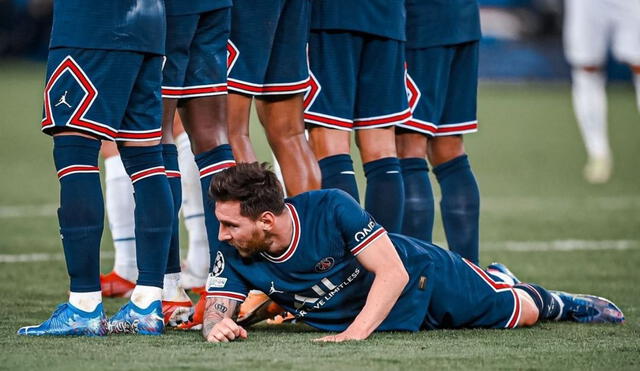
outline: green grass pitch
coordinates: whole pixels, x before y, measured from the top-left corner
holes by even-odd
[[[67,280],[55,215],[58,187],[51,155],[52,140],[39,133],[44,67],[40,63],[0,62],[0,180],[0,369],[189,369],[332,369],[406,370],[421,369],[640,369],[640,292],[638,288],[640,259],[640,116],[635,108],[634,95],[630,85],[609,87],[610,134],[615,158],[615,172],[610,184],[596,186],[585,183],[581,175],[585,155],[571,109],[569,84],[481,84],[479,102],[480,132],[466,137],[466,144],[482,192],[481,235],[481,258],[483,265],[495,260],[505,263],[522,278],[552,288],[603,295],[618,303],[628,318],[623,326],[544,323],[528,329],[443,331],[376,334],[367,341],[343,344],[317,344],[310,341],[321,334],[300,326],[252,328],[246,341],[220,345],[205,344],[198,333],[169,332],[161,338],[115,336],[99,339],[75,338],[25,338],[14,335],[18,327],[38,323],[47,318],[56,304],[66,299]],[[258,124],[253,133],[261,158],[271,160]],[[6,263],[25,254],[40,254],[41,261]],[[105,300],[107,314],[112,314],[124,300]],[[435,227],[435,241],[445,241],[439,222]],[[103,252],[112,252],[109,235],[105,232]],[[107,256],[102,260],[103,272],[111,269],[112,259]]]

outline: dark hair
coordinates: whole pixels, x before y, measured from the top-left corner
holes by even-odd
[[[211,183],[209,191],[209,198],[216,201],[240,201],[240,214],[255,220],[265,211],[270,211],[277,215],[281,214],[285,207],[283,189],[275,174],[269,168],[269,163],[239,163],[235,166],[227,169],[215,175]]]

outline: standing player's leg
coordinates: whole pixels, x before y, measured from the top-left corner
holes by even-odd
[[[174,136],[178,152],[178,159],[181,175],[182,199],[181,208],[185,227],[188,233],[188,251],[181,270],[181,283],[184,288],[199,291],[205,286],[209,265],[209,253],[202,199],[202,192],[199,179],[199,173],[191,147],[189,138],[184,130],[178,114],[174,117]]]
[[[365,198],[365,209],[390,232],[398,233],[402,231],[405,198],[402,172],[396,150],[395,139],[395,125],[402,124],[410,120],[411,114],[407,99],[405,79],[405,62],[404,43],[396,40],[364,35],[364,43],[360,57],[361,61],[357,81],[357,88],[354,115],[354,129],[356,129],[356,142],[359,147],[367,181],[367,188]]]
[[[577,122],[588,154],[588,160],[584,170],[585,179],[592,183],[603,183],[608,181],[612,172],[612,159],[607,130],[606,78],[602,68],[606,61],[607,47],[611,24],[610,10],[606,9],[604,4],[592,1],[588,2],[577,0],[567,0],[565,6],[564,33],[564,44],[566,56],[572,67],[572,91],[573,105]]]
[[[396,145],[401,166],[405,195],[405,199],[402,230],[402,234],[431,242],[434,220],[434,201],[429,174],[429,167],[426,160],[428,136],[419,132],[398,127],[396,131]]]
[[[281,167],[285,186],[288,195],[293,196],[303,192],[320,188],[320,172],[318,166],[305,135],[303,117],[303,99],[302,94],[280,96],[264,96],[256,97],[256,107],[259,119],[263,124],[268,141]]]
[[[341,32],[311,31],[309,40],[310,88],[305,98],[305,108],[304,119],[309,128],[309,142],[319,164],[321,175],[321,185],[323,189],[336,188],[347,192],[359,203],[360,199],[352,159],[350,155],[350,140],[353,124],[358,69],[362,44],[362,38],[352,36],[350,32]]]
[[[258,161],[250,139],[250,113],[252,96],[243,94],[238,92],[231,91],[228,96],[228,120],[229,142],[233,150],[234,156],[238,162],[247,162],[249,163]]]
[[[124,167],[116,145],[112,142],[102,142],[101,153],[104,159],[105,173],[105,206],[115,252],[113,271],[105,275],[100,276],[102,295],[108,297],[129,297],[134,287],[138,276],[135,243],[135,226],[134,215],[135,203],[133,195],[133,187],[130,179]]]

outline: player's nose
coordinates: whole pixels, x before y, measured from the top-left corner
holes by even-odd
[[[231,234],[229,233],[229,229],[225,226],[221,224],[219,228],[219,230],[218,239],[221,241],[226,241],[224,242],[231,240]]]

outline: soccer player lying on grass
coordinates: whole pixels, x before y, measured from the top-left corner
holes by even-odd
[[[365,339],[374,331],[402,330],[409,331],[442,328],[510,328],[532,325],[541,320],[570,320],[578,322],[624,322],[623,313],[610,301],[595,296],[570,294],[547,290],[537,285],[521,283],[503,265],[493,264],[487,272],[456,254],[431,244],[398,234],[389,234],[347,194],[338,190],[311,191],[285,200],[276,176],[262,164],[240,164],[218,175],[211,184],[210,195],[216,202],[216,215],[220,222],[219,239],[223,242],[215,258],[214,266],[207,283],[208,296],[204,318],[203,335],[209,342],[223,342],[247,337],[247,332],[234,321],[237,310],[251,288],[256,288],[264,292],[298,319],[320,330],[339,332],[317,340],[334,342]]]

